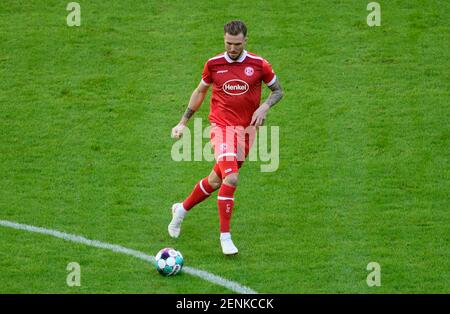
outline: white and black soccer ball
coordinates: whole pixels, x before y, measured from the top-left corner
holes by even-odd
[[[180,252],[173,248],[163,248],[156,254],[155,259],[156,268],[161,275],[166,276],[171,276],[175,275],[180,272],[183,266],[184,262],[183,256]]]

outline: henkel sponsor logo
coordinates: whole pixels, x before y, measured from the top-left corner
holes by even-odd
[[[229,80],[224,83],[222,88],[224,92],[230,95],[241,95],[245,93],[249,90],[249,86],[248,83],[242,80],[236,79],[231,79],[233,80]]]

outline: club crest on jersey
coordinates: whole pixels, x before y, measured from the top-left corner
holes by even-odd
[[[225,82],[222,87],[223,91],[228,94],[233,96],[236,95],[241,95],[245,93],[249,90],[249,86],[248,83],[242,80],[237,79],[233,79]]]
[[[249,66],[250,67],[246,67],[244,71],[244,73],[248,76],[252,76],[254,74],[254,70],[253,68]]]

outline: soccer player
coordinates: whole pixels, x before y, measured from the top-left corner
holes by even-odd
[[[234,20],[224,25],[224,34],[225,52],[210,59],[205,63],[201,81],[192,94],[187,108],[179,123],[172,130],[172,137],[178,139],[192,116],[200,107],[210,86],[212,85],[212,93],[209,118],[211,125],[211,143],[214,149],[214,154],[216,162],[210,174],[198,182],[189,196],[181,203],[172,204],[172,219],[168,227],[169,236],[176,238],[179,236],[182,222],[186,214],[193,207],[207,198],[218,188],[218,207],[220,222],[220,240],[222,251],[225,255],[237,254],[238,250],[231,239],[230,224],[234,203],[234,196],[238,182],[238,172],[250,150],[257,128],[264,123],[268,110],[282,98],[283,92],[279,82],[269,63],[264,59],[245,50],[247,39],[247,27],[242,21]],[[271,94],[264,102],[260,104],[262,81],[270,88]]]

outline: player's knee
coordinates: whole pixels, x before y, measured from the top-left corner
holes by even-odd
[[[216,190],[221,187],[222,181],[220,179],[212,181],[208,180],[208,182],[213,189]]]
[[[216,190],[217,189],[221,187],[222,182],[221,178],[219,178],[215,173],[208,176],[208,182],[212,189]]]
[[[228,185],[235,186],[237,186],[238,182],[238,173],[231,173],[223,179],[223,182]]]

